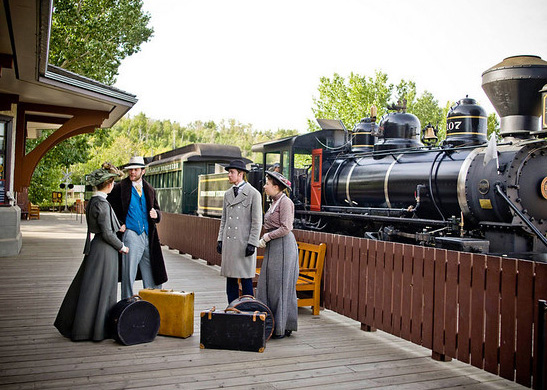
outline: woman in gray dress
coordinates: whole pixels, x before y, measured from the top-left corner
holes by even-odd
[[[98,341],[111,337],[107,324],[108,311],[116,304],[117,294],[118,268],[118,252],[127,253],[129,249],[117,238],[116,233],[121,227],[105,196],[112,190],[114,183],[114,178],[122,174],[117,168],[106,162],[101,168],[91,173],[87,178],[89,184],[95,186],[97,190],[88,203],[86,210],[87,223],[88,229],[83,261],[67,292],[59,311],[54,324],[61,334],[75,341],[88,340]],[[90,241],[90,233],[94,233],[94,238]]]
[[[259,247],[265,247],[265,252],[257,287],[257,299],[265,303],[272,311],[275,322],[275,327],[272,338],[282,338],[297,330],[297,320],[298,314],[296,290],[296,284],[299,272],[297,243],[292,232],[294,216],[294,204],[283,191],[291,188],[291,183],[280,173],[273,171],[267,171],[266,183],[264,187],[265,192],[273,201],[269,209],[265,214],[263,227],[266,232],[259,242]]]

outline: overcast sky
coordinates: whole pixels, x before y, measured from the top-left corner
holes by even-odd
[[[509,56],[525,54],[537,55],[547,61],[547,0],[462,0],[456,1],[434,0],[273,0],[144,0],[144,9],[151,14],[151,24],[155,31],[153,38],[142,46],[140,52],[123,61],[115,87],[137,95],[139,101],[130,112],[131,117],[142,111],[150,118],[177,121],[183,125],[196,120],[219,120],[232,118],[242,123],[251,123],[257,130],[296,129],[302,131],[307,129],[306,120],[313,118],[312,108],[321,76],[331,77],[335,72],[347,78],[350,72],[373,77],[376,69],[388,74],[391,83],[396,84],[402,79],[415,81],[420,95],[425,90],[431,91],[441,105],[468,96],[477,99],[489,114],[493,109],[481,87],[481,76],[484,71]]]

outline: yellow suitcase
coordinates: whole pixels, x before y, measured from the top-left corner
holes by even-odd
[[[160,326],[158,334],[185,338],[193,335],[194,317],[194,292],[175,291],[164,289],[143,289],[139,291],[139,295],[142,299],[151,303],[158,309],[160,316]]]

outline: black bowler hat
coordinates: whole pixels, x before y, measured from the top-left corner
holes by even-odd
[[[225,167],[226,172],[227,171],[230,169],[236,169],[248,173],[249,171],[246,166],[245,162],[242,160],[232,160],[229,164],[229,165]]]

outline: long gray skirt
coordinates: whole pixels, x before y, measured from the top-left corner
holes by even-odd
[[[296,331],[298,314],[296,290],[296,284],[299,272],[298,257],[298,247],[294,236],[291,231],[288,235],[268,242],[266,248],[257,287],[257,299],[265,303],[271,310],[274,316],[275,324],[274,335],[284,335],[286,330]]]
[[[113,247],[102,240],[101,235],[97,234],[92,241],[89,254],[85,256],[79,269],[67,292],[59,311],[54,324],[63,336],[70,338],[74,341],[87,340],[99,341],[111,337],[107,324],[109,310],[116,304],[117,292],[118,268],[118,252]]]

